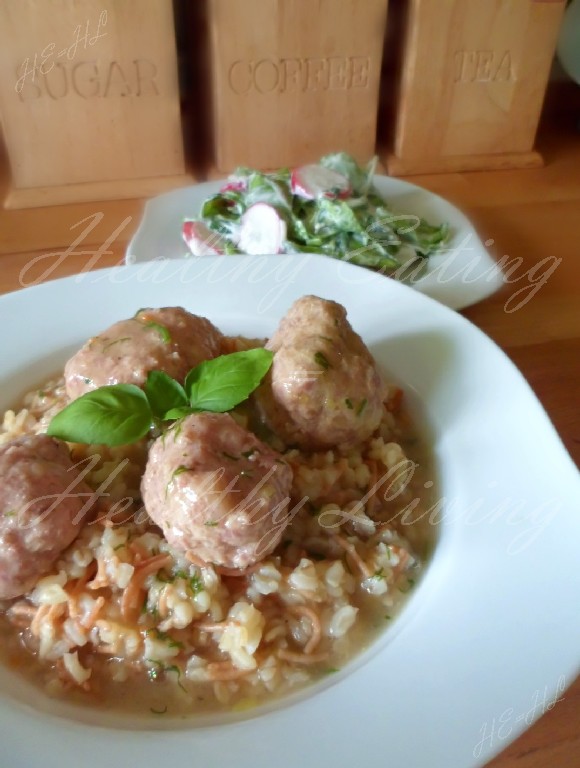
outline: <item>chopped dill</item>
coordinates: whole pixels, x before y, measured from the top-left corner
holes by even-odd
[[[362,414],[367,404],[367,400],[366,398],[361,401],[356,411],[356,415],[359,416]]]
[[[122,337],[115,340],[113,340],[109,342],[103,346],[103,351],[104,351],[117,344],[126,341],[130,340],[130,337]],[[85,382],[88,383],[92,380],[89,380]]]
[[[157,639],[167,643],[170,648],[176,648],[183,649],[183,643],[180,642],[171,637],[168,633],[163,632],[156,628],[152,628],[147,630],[146,635],[153,635]]]
[[[317,351],[314,356],[314,361],[319,365],[326,371],[332,367],[326,357],[321,351]]]
[[[175,573],[175,578],[180,578],[186,581],[194,595],[198,594],[204,590],[204,584],[202,578],[197,574],[190,575],[184,571],[180,570]]]
[[[407,583],[406,588],[398,587],[399,591],[404,594],[408,593],[415,585],[415,580],[407,577]]]

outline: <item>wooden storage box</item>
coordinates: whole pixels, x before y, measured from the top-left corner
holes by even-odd
[[[327,152],[345,150],[361,161],[367,161],[375,152],[378,95],[383,39],[386,21],[387,0],[243,0],[208,0],[215,154],[218,169],[225,173],[240,164],[265,169],[314,161]]]
[[[543,163],[533,146],[565,0],[410,0],[406,28],[402,77],[397,119],[394,154],[388,160],[389,173],[403,174],[534,166]]]
[[[12,188],[5,204],[9,207],[27,207],[81,201],[151,195],[186,182],[180,114],[172,4],[171,0],[118,0],[105,6],[101,0],[4,0],[0,5],[0,112],[12,175]]]

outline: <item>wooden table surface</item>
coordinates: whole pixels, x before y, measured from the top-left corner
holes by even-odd
[[[544,168],[417,177],[411,180],[443,196],[462,208],[475,224],[484,241],[493,239],[495,256],[503,258],[510,282],[491,298],[462,312],[465,316],[497,342],[523,372],[546,409],[576,464],[580,463],[580,139],[572,118],[555,121],[539,132],[539,147],[547,161]],[[121,264],[128,241],[140,219],[144,201],[117,201],[15,211],[0,211],[0,293],[84,270]],[[580,768],[580,678],[563,694],[563,700],[489,764],[490,768]],[[496,733],[494,746],[501,746]]]

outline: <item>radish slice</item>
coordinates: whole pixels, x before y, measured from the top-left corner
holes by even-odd
[[[219,189],[220,193],[230,191],[234,191],[238,192],[246,190],[246,184],[244,180],[237,180],[233,179],[228,181]]]
[[[291,191],[298,196],[310,200],[317,199],[321,197],[349,197],[352,191],[348,178],[341,174],[317,164],[311,164],[299,167],[293,170],[291,176]]]
[[[211,255],[224,255],[226,252],[226,241],[221,236],[210,229],[203,222],[197,221],[184,221],[182,229],[182,237],[194,256]]]
[[[238,246],[243,253],[254,255],[262,255],[279,253],[286,238],[287,230],[285,221],[279,215],[275,208],[265,203],[255,203],[242,216],[239,242]]]

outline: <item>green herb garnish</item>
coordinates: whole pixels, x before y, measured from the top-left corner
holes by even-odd
[[[166,499],[169,492],[169,490],[173,483],[175,478],[187,471],[191,471],[189,467],[183,465],[179,465],[172,473],[170,478],[166,485],[165,490],[165,497]]]
[[[266,203],[278,211],[287,223],[287,237],[282,246],[283,253],[318,253],[388,273],[404,268],[410,250],[421,261],[442,247],[450,237],[449,224],[432,224],[404,210],[393,212],[373,184],[377,158],[362,167],[348,154],[341,152],[326,155],[319,160],[320,165],[341,175],[346,183],[337,187],[331,186],[313,199],[307,200],[293,189],[291,174],[287,168],[268,173],[245,167],[235,168],[234,177],[238,184],[236,189],[228,188],[207,198],[202,204],[199,219],[220,238],[220,243],[226,254],[239,253],[239,234],[242,218],[247,210],[257,203]]]
[[[178,419],[198,411],[227,412],[244,400],[254,391],[271,366],[273,353],[261,348],[221,356],[202,363],[190,371],[186,378],[184,387],[162,371],[150,371],[143,390],[132,384],[117,384],[98,388],[81,396],[69,404],[51,420],[46,434],[71,442],[108,445],[112,447],[132,443],[144,437],[153,424]],[[175,439],[179,433],[179,426],[174,433]]]
[[[314,361],[319,365],[325,370],[327,370],[332,367],[326,357],[321,351],[317,351],[314,356]]]
[[[133,384],[117,384],[98,388],[85,394],[75,400],[52,418],[46,434],[71,442],[91,444],[104,444],[112,447],[135,442],[146,435],[152,423],[151,407],[143,390]]]
[[[116,339],[108,342],[108,343],[103,346],[103,351],[105,351],[111,347],[119,343],[130,340],[130,337],[123,337]]]
[[[161,338],[164,343],[170,343],[172,339],[171,340],[171,335],[167,327],[163,325],[156,322],[150,321],[145,323],[145,327],[153,329],[158,332]]]
[[[150,404],[153,415],[160,419],[166,418],[166,414],[174,409],[188,406],[187,397],[182,385],[163,371],[154,370],[149,373],[144,388],[145,393]]]
[[[188,374],[185,381],[185,388],[191,408],[196,411],[226,412],[230,410],[243,401],[254,391],[268,371],[272,363],[273,352],[262,348],[258,348],[240,352],[236,352],[203,362]]]
[[[351,399],[349,398],[345,398],[345,404],[348,409],[353,410],[354,407]]]
[[[190,575],[184,571],[179,570],[175,574],[175,578],[181,578],[186,581],[189,585],[194,595],[198,594],[204,590],[204,584],[202,578],[197,574]]]
[[[180,668],[175,665],[165,667],[165,673],[172,672],[176,673],[177,677],[178,686],[185,692],[187,692],[186,688],[185,688],[181,682],[181,672]]]
[[[150,680],[155,681],[160,679],[161,675],[169,672],[173,672],[177,674],[178,685],[182,690],[186,690],[180,681],[181,675],[181,670],[175,665],[166,665],[162,662],[155,659],[146,659],[146,662],[155,666],[148,668],[148,675]]]
[[[173,638],[167,633],[163,632],[156,628],[152,628],[146,631],[148,635],[153,635],[157,639],[167,643],[170,648],[177,648],[181,649],[184,647],[182,643],[178,641]]]
[[[406,593],[410,591],[415,585],[415,580],[411,578],[407,577],[407,582],[406,589],[399,587],[399,591],[405,594]]]
[[[356,415],[359,416],[363,413],[364,410],[367,405],[367,400],[366,398],[361,401],[356,411]]]
[[[189,578],[189,584],[191,588],[194,595],[201,593],[204,589],[204,584],[202,578],[198,575],[195,574]]]

